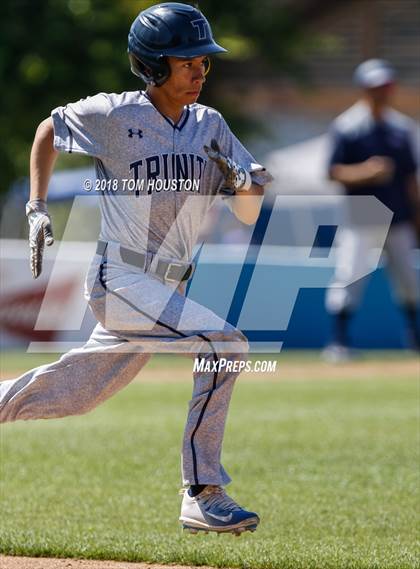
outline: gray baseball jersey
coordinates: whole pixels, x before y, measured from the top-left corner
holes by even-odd
[[[99,94],[51,111],[55,131],[54,145],[57,150],[86,154],[94,157],[98,180],[102,181],[101,202],[102,221],[100,238],[106,241],[118,242],[129,248],[151,252],[170,259],[189,260],[205,215],[223,184],[223,177],[215,163],[209,160],[202,147],[213,139],[217,140],[223,152],[251,173],[253,182],[263,186],[273,178],[250,154],[232,133],[220,113],[213,109],[199,104],[192,104],[185,108],[179,122],[175,124],[156,109],[145,92],[136,91],[119,94]]]

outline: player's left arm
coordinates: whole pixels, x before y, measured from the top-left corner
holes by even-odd
[[[414,173],[408,176],[406,180],[407,188],[408,193],[410,201],[415,208],[418,209],[420,208],[420,189],[417,177],[418,176]]]
[[[217,141],[212,139],[210,147],[205,144],[204,149],[210,159],[216,163],[224,178],[224,185],[218,192],[231,200],[231,207],[234,214],[241,222],[250,225],[254,224],[258,218],[260,212],[263,199],[264,187],[253,182],[250,172],[240,165],[236,163],[233,159],[222,152]]]
[[[264,187],[256,184],[252,184],[248,191],[237,191],[232,199],[232,210],[235,216],[242,222],[248,225],[254,224],[258,219],[261,209],[264,193]]]
[[[402,166],[405,176],[406,191],[409,199],[412,211],[412,218],[420,245],[420,188],[418,176],[419,163],[417,158],[418,154],[417,150],[416,139],[418,133],[415,126],[408,131],[407,142],[402,162]]]
[[[407,191],[409,198],[413,211],[413,215],[412,217],[415,227],[419,242],[420,244],[420,188],[416,174],[412,173],[407,177],[406,182]]]

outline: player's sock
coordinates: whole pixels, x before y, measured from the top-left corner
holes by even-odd
[[[202,490],[207,486],[205,485],[191,485],[188,491],[191,497],[194,497],[203,491]]]
[[[417,348],[420,348],[420,330],[417,324],[417,307],[415,304],[407,303],[404,307],[405,312],[407,320],[409,332],[416,345]]]
[[[336,314],[335,321],[335,342],[340,345],[347,346],[348,344],[348,324],[350,316],[351,315],[348,309],[344,309]]]

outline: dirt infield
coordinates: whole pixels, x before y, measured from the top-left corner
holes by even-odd
[[[276,371],[272,373],[259,373],[243,372],[238,381],[273,382],[294,380],[298,381],[305,380],[325,380],[376,379],[380,377],[384,379],[392,379],[403,377],[417,379],[420,375],[420,361],[415,359],[396,361],[357,361],[357,360],[336,365],[321,361],[317,362],[278,362]],[[146,369],[135,378],[136,382],[144,383],[163,382],[191,382],[191,373],[189,369],[173,371],[169,369]]]
[[[192,569],[191,566],[169,565],[150,564],[142,563],[104,561],[71,559],[37,558],[4,556],[0,556],[0,569]],[[200,566],[200,569],[214,569],[210,567]]]
[[[243,373],[242,378],[250,380],[254,379],[267,381],[290,380],[321,380],[376,379],[380,377],[384,379],[395,379],[399,377],[403,377],[417,379],[420,374],[420,360],[413,358],[412,359],[400,360],[355,360],[338,364],[332,364],[322,361],[287,362],[283,363],[279,362],[275,373],[263,373],[259,374],[247,373]]]

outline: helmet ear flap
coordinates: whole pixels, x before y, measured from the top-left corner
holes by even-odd
[[[204,60],[204,64],[205,68],[204,73],[205,77],[209,72],[211,67],[211,61],[209,57],[207,55],[206,58]]]
[[[165,58],[161,58],[158,64],[153,61],[153,67],[148,65],[146,62],[139,59],[133,53],[129,52],[128,54],[130,63],[131,70],[133,74],[143,79],[148,84],[158,86],[162,85],[168,78],[170,74],[170,67]]]
[[[131,69],[132,73],[138,77],[152,77],[152,70],[131,53],[128,54]]]

